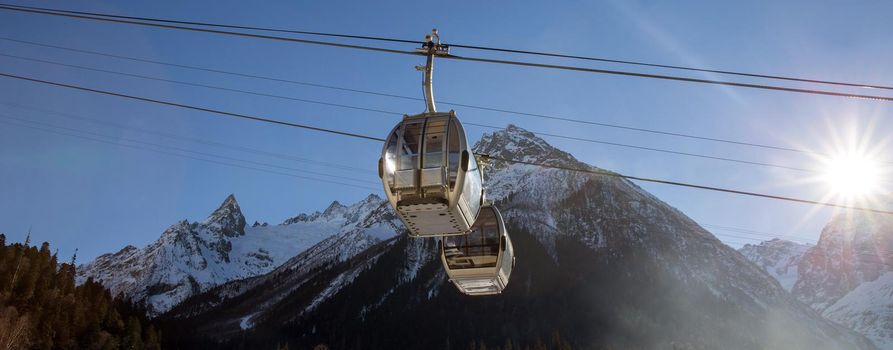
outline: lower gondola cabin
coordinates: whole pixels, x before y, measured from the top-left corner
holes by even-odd
[[[480,214],[468,235],[443,237],[440,244],[440,250],[441,260],[451,282],[463,293],[469,295],[491,295],[501,293],[508,283],[515,260],[513,247],[500,213],[496,207],[487,205],[481,208]]]

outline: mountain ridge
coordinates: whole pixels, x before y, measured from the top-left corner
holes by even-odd
[[[89,277],[101,282],[116,294],[122,293],[138,302],[145,302],[151,315],[156,316],[167,311],[189,297],[229,281],[257,276],[271,271],[296,255],[329,237],[361,226],[364,215],[371,215],[384,201],[373,193],[362,200],[347,206],[335,201],[323,212],[296,215],[279,225],[254,225],[248,227],[235,196],[231,194],[205,220],[193,222],[182,220],[167,228],[156,241],[141,249],[130,245],[115,253],[104,254],[79,268],[77,279],[81,284]],[[384,239],[388,235],[377,231],[370,234],[377,239]]]
[[[749,260],[755,263],[764,269],[782,285],[787,291],[791,291],[799,276],[798,271],[799,264],[803,256],[812,246],[807,244],[803,244],[776,238],[762,242],[756,245],[746,244],[738,250]]]

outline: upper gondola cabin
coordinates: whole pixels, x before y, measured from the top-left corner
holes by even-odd
[[[382,180],[387,198],[413,237],[433,237],[466,234],[475,222],[483,201],[482,174],[467,141],[464,130],[454,111],[446,112],[431,112],[405,117],[393,130],[385,143],[379,163],[379,175]]]

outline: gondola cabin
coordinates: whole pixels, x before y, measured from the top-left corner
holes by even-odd
[[[416,237],[434,237],[466,234],[475,222],[483,202],[482,175],[475,158],[470,149],[462,126],[454,112],[430,112],[404,118],[391,132],[385,143],[379,163],[379,175],[382,180],[387,198],[409,231],[410,235]]]
[[[471,231],[466,235],[444,237],[440,244],[440,253],[442,262],[450,280],[462,293],[470,295],[489,295],[501,293],[507,284],[514,265],[514,253],[512,243],[507,232],[501,215],[495,207],[488,205],[482,208],[480,214]]]

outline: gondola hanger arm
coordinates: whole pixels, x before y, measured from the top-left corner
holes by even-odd
[[[416,66],[415,69],[424,73],[422,82],[427,112],[432,113],[436,112],[436,106],[433,93],[433,78],[434,56],[449,56],[449,46],[441,43],[441,41],[436,27],[431,33],[425,36],[425,42],[421,48],[417,48],[416,52],[423,54],[427,57],[425,66]]]

